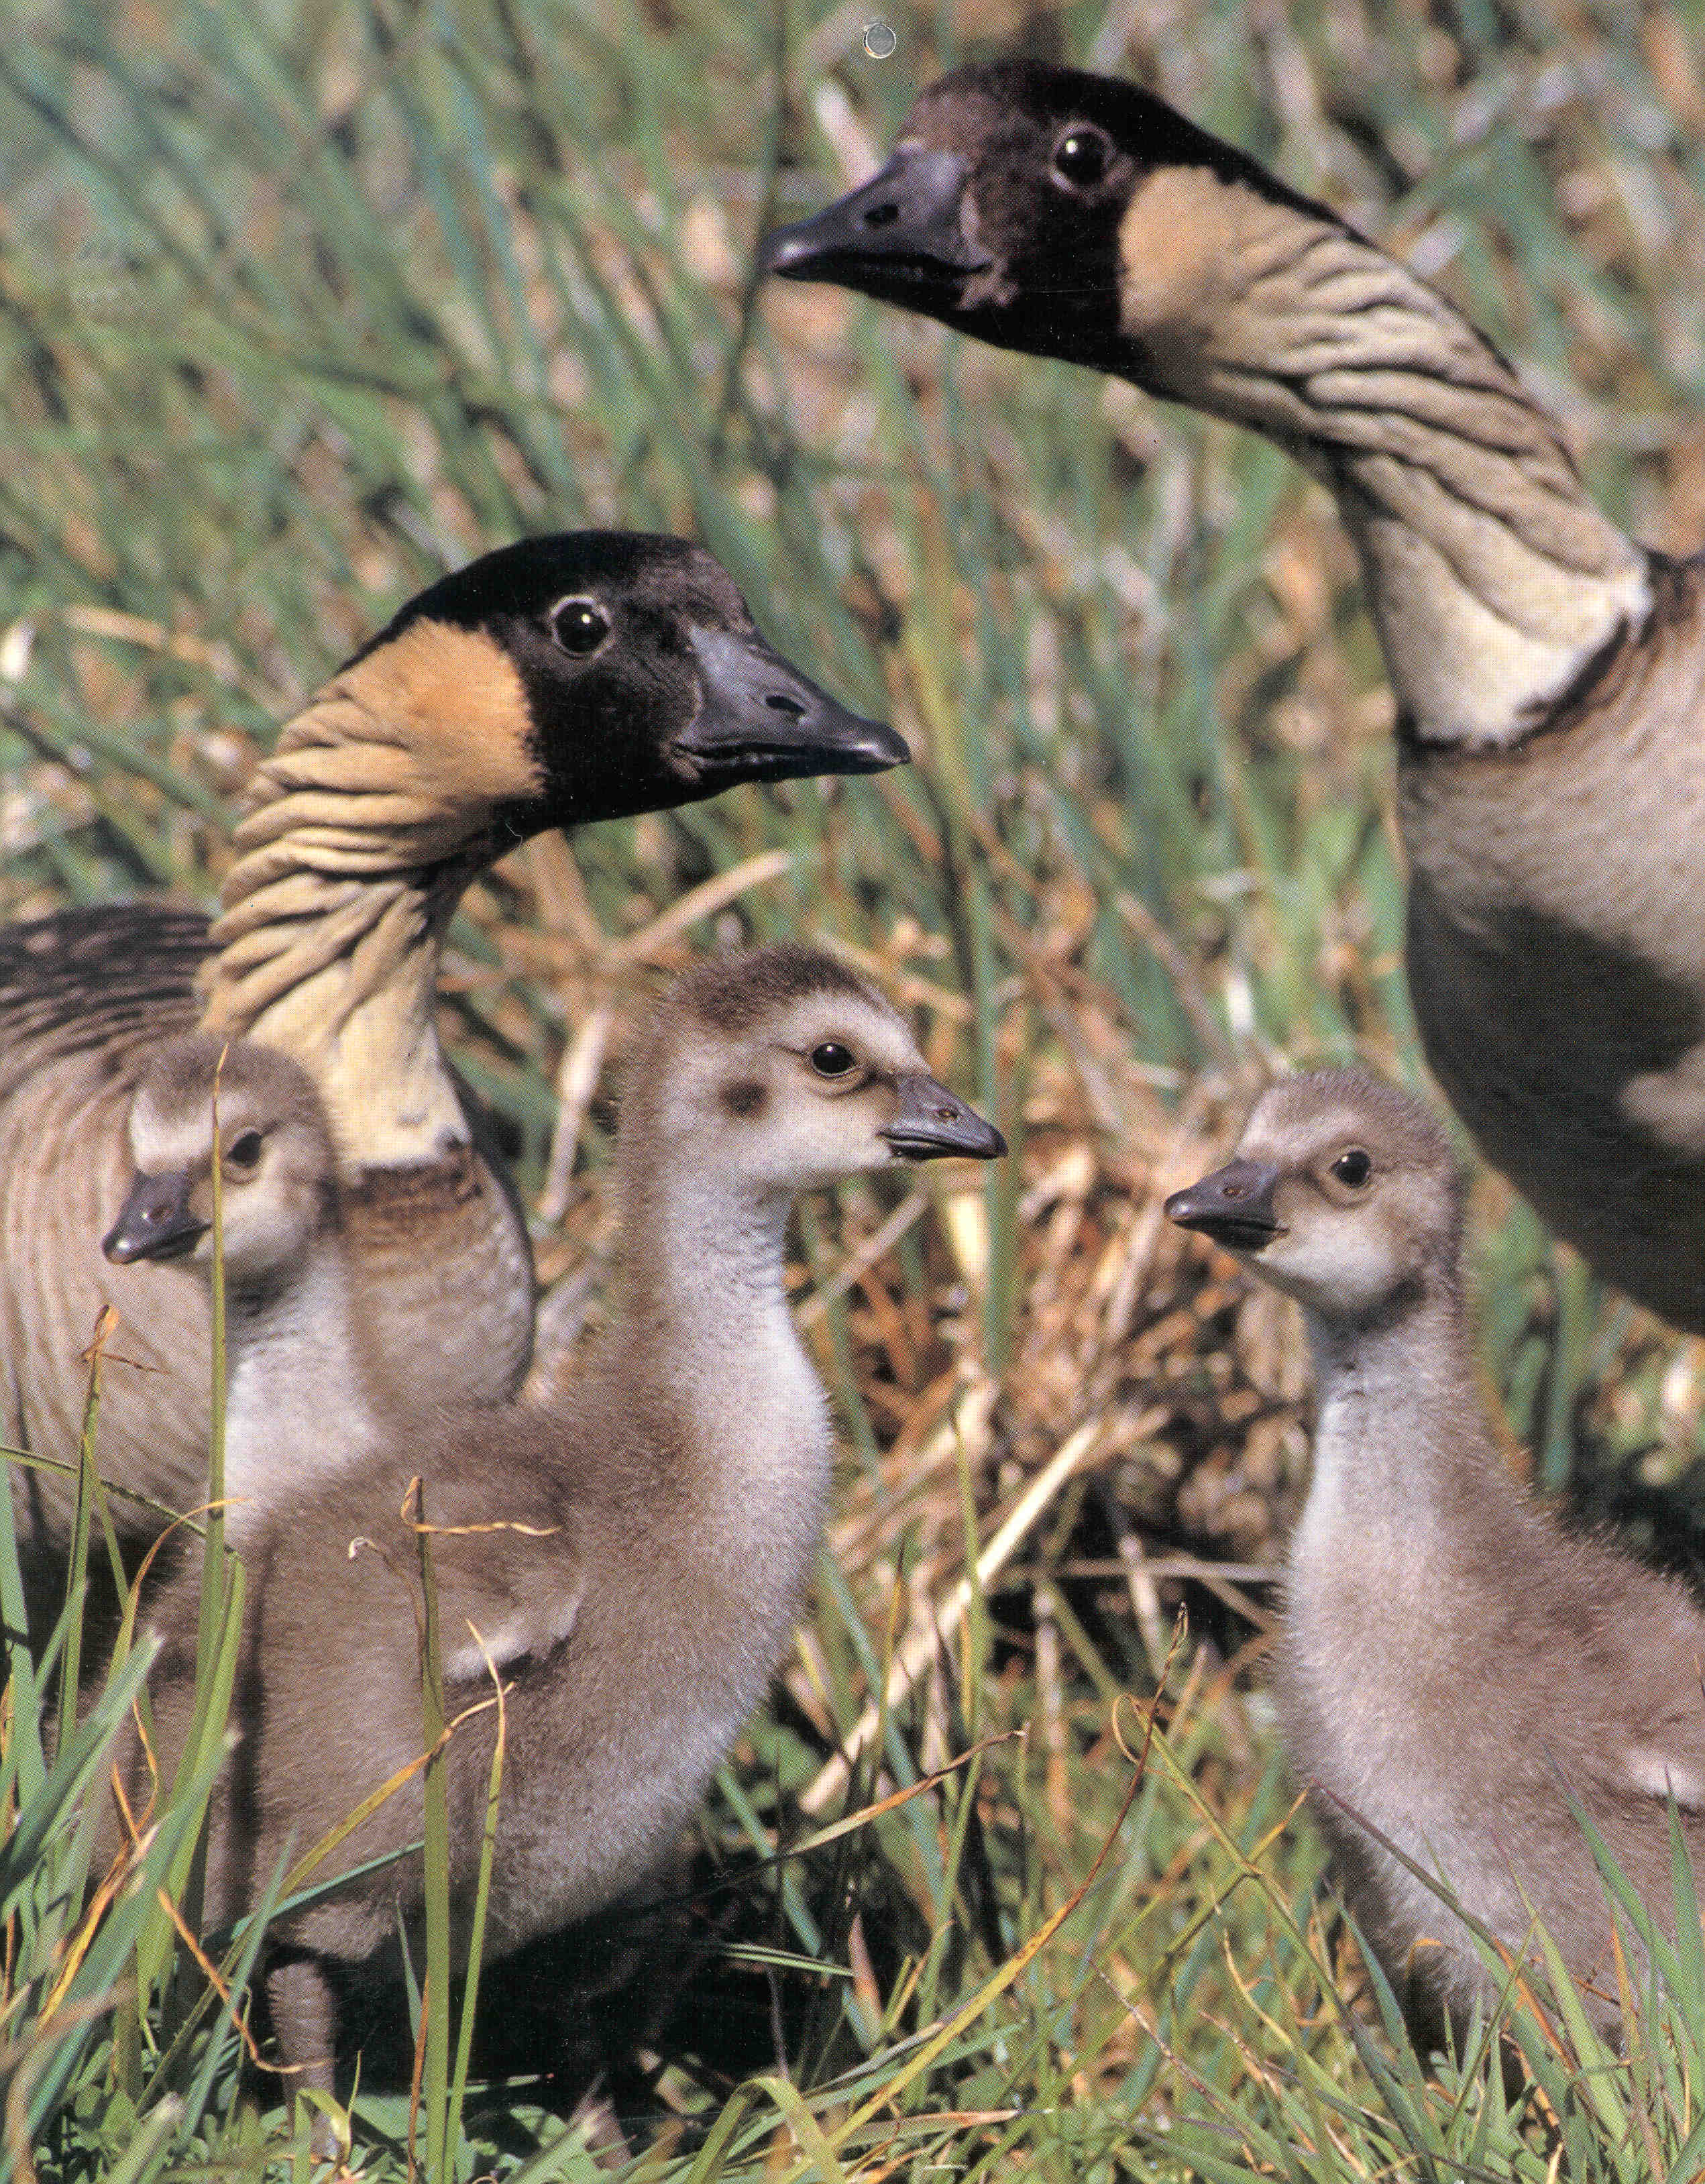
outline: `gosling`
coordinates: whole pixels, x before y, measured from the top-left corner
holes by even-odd
[[[216,1104],[220,1153],[222,1262],[226,1306],[226,1511],[228,1538],[239,1548],[255,1533],[269,1505],[298,1488],[312,1491],[359,1466],[385,1446],[376,1390],[384,1381],[366,1317],[357,1308],[334,1136],[317,1088],[304,1069],[271,1047],[189,1033],[159,1045],[142,1068],[126,1126],[136,1181],[101,1248],[113,1264],[180,1262],[206,1286],[214,1262],[213,1120]]]
[[[505,1685],[505,1767],[484,1948],[493,1957],[607,1905],[662,1859],[778,1662],[801,1607],[822,1527],[833,1444],[824,1392],[794,1329],[783,1285],[783,1229],[794,1195],[851,1175],[951,1154],[991,1159],[1006,1150],[1000,1134],[931,1076],[905,1024],[878,992],[827,955],[783,946],[707,965],[678,982],[637,1050],[625,1098],[615,1184],[627,1242],[625,1301],[595,1359],[556,1407],[384,1416],[371,1455],[333,1485],[275,1502],[245,1529],[249,1576],[242,1660],[231,1710],[238,1740],[212,1795],[204,1903],[214,1925],[239,1918],[280,1866],[301,1855],[422,1750],[416,1534],[404,1506],[413,1478],[433,1537],[448,1717],[464,1716],[447,1747],[453,1926],[465,1947],[496,1719],[492,1673]],[[275,1924],[266,1986],[282,2061],[309,2085],[329,2088],[337,2037],[335,1967],[394,1967],[398,1921],[418,1936],[422,1914],[422,1787],[418,1773],[348,1836],[315,1878],[349,1877]],[[290,1351],[307,1338],[290,1302],[312,1283],[319,1356],[356,1345],[322,1268],[340,1252],[333,1199],[295,1192],[298,1234],[275,1222],[276,1303],[237,1321],[231,1373],[251,1398],[232,1413],[234,1477],[275,1372],[287,1403],[299,1385]],[[188,1575],[168,1582],[151,1613],[162,1646],[150,1682],[162,1780],[171,1780],[193,1708],[197,1585]],[[182,1198],[195,1224],[197,1186],[153,1177],[125,1208],[108,1246],[144,1257],[179,1224],[144,1218],[148,1204]],[[234,1211],[249,1149],[221,1116],[221,1143]],[[148,1802],[148,1770],[139,1745],[124,1757],[133,1811]],[[281,1116],[254,1162],[259,1178],[287,1145]]]
[[[1463,1285],[1464,1182],[1438,1123],[1421,1103],[1362,1073],[1324,1072],[1281,1082],[1258,1101],[1231,1162],[1167,1201],[1172,1220],[1211,1236],[1303,1307],[1319,1390],[1313,1479],[1290,1552],[1275,1683],[1279,1726],[1360,1928],[1400,1996],[1418,2043],[1440,2044],[1447,2023],[1460,2045],[1474,2009],[1495,1991],[1467,1928],[1378,1838],[1441,1880],[1513,1957],[1523,1954],[1534,1914],[1545,1924],[1600,2028],[1613,2037],[1619,2021],[1607,1901],[1569,1797],[1586,1812],[1659,1924],[1674,1929],[1667,1799],[1674,1797],[1696,1866],[1705,1861],[1705,1621],[1680,1586],[1594,1540],[1570,1536],[1515,1483],[1479,1390]]]

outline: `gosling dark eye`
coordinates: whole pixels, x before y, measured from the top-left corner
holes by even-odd
[[[825,1041],[813,1048],[809,1054],[810,1063],[815,1072],[824,1078],[842,1078],[855,1067],[855,1058],[849,1049],[839,1042]]]
[[[1372,1162],[1369,1156],[1360,1148],[1351,1148],[1340,1154],[1331,1164],[1331,1173],[1341,1184],[1351,1190],[1359,1190],[1368,1183],[1372,1173]]]
[[[229,1164],[239,1169],[250,1170],[257,1166],[261,1157],[263,1148],[263,1135],[257,1130],[248,1130],[237,1136],[227,1148],[226,1159]]]
[[[1056,146],[1052,162],[1057,175],[1074,188],[1089,188],[1103,180],[1112,162],[1112,147],[1110,140],[1100,129],[1078,125],[1068,130]]]
[[[593,604],[586,599],[571,599],[560,603],[551,612],[550,625],[554,640],[566,652],[576,656],[586,656],[598,649],[610,630],[608,618]]]

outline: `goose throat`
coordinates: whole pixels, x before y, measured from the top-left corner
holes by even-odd
[[[469,1142],[469,1127],[437,1035],[437,989],[443,935],[465,887],[510,844],[486,805],[446,797],[411,751],[361,699],[358,671],[347,671],[284,730],[276,753],[259,768],[210,938],[217,951],[202,970],[202,1030],[231,1039],[250,1037],[292,1054],[315,1076],[331,1117],[346,1173],[435,1162]]]

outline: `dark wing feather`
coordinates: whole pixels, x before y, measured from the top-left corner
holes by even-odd
[[[117,1062],[192,1025],[198,1011],[192,978],[209,952],[207,918],[201,913],[148,905],[120,905],[64,911],[41,920],[0,927],[0,1097],[4,1097],[42,1063],[99,1049]]]

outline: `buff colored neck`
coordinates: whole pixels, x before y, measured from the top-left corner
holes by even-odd
[[[527,715],[518,678],[504,654],[482,634],[425,623],[343,671],[283,730],[275,753],[258,769],[211,936],[218,951],[203,971],[203,1031],[258,1039],[293,1056],[312,1075],[329,1112],[347,1178],[369,1169],[432,1162],[468,1140],[468,1127],[436,1034],[436,994],[443,934],[465,885],[510,844],[493,827],[493,809],[538,793],[522,735]]]
[[[1122,320],[1135,349],[1130,376],[1153,390],[1257,430],[1290,451],[1332,489],[1362,559],[1371,602],[1401,713],[1423,742],[1495,746],[1518,741],[1624,627],[1637,627],[1651,604],[1645,556],[1589,499],[1557,426],[1537,408],[1496,353],[1441,297],[1389,255],[1328,218],[1267,199],[1245,182],[1220,181],[1203,170],[1161,170],[1138,189],[1123,228]]]

